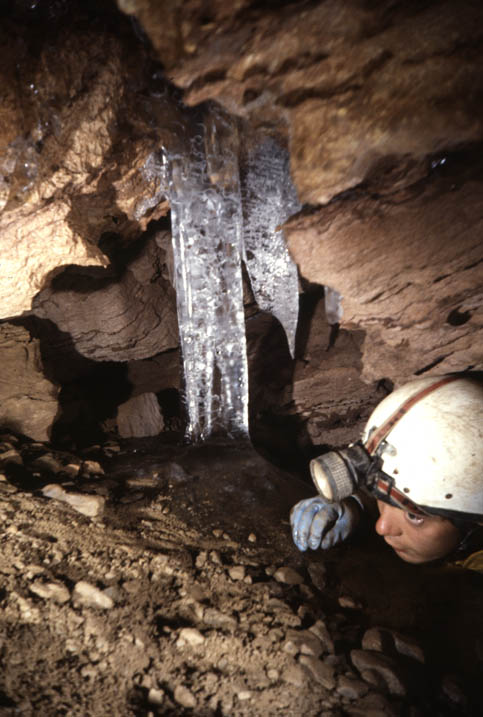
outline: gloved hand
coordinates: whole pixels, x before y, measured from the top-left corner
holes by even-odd
[[[293,539],[299,550],[304,551],[308,548],[315,549],[319,547],[327,549],[344,540],[353,532],[359,523],[361,512],[358,501],[351,498],[345,499],[339,503],[330,503],[320,496],[300,501],[292,508],[290,516]]]

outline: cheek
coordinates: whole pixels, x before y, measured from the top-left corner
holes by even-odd
[[[405,533],[407,544],[420,558],[422,563],[423,562],[439,559],[444,557],[453,551],[459,543],[459,535],[457,530],[451,524],[447,525],[438,525],[432,526],[428,526],[428,529],[419,529],[414,526],[407,526]]]

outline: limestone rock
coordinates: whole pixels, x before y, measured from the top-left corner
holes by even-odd
[[[362,677],[365,681],[379,687],[384,685],[390,694],[404,697],[407,693],[407,686],[404,678],[396,662],[389,657],[381,653],[368,650],[352,650],[350,654],[353,664],[359,671]]]
[[[0,49],[1,85],[5,89],[6,103],[2,101],[0,141],[0,232],[3,261],[0,288],[1,317],[9,317],[30,309],[33,296],[43,288],[60,266],[71,265],[105,266],[110,262],[97,243],[102,233],[123,229],[132,235],[133,227],[126,195],[131,194],[137,178],[143,192],[142,166],[153,146],[133,135],[133,142],[125,150],[118,146],[117,116],[126,116],[124,104],[127,100],[125,82],[126,65],[131,59],[121,39],[82,18],[77,18],[76,32],[72,33],[67,21],[48,42],[37,45],[32,25],[18,26],[13,20],[2,21]],[[119,172],[118,162],[126,163],[126,172]],[[40,57],[35,47],[41,47]],[[135,222],[134,233],[140,226]]]
[[[118,407],[117,420],[118,428],[120,436],[124,438],[133,437],[154,436],[159,434],[163,430],[164,422],[155,393],[145,393],[132,398]]]
[[[431,176],[425,184],[399,201],[385,202],[375,198],[355,197],[341,205],[334,204],[308,217],[293,222],[286,232],[292,254],[303,276],[313,282],[335,287],[343,296],[343,326],[362,328],[366,333],[362,354],[363,376],[367,380],[389,376],[397,381],[407,380],[410,376],[432,370],[437,373],[483,367],[480,342],[475,339],[483,324],[483,299],[481,293],[483,247],[479,237],[481,219],[480,212],[481,182],[455,167],[453,179],[460,178],[450,193],[445,175]]]
[[[69,334],[76,350],[85,357],[99,361],[123,361],[141,359],[153,356],[165,350],[177,347],[179,340],[178,336],[174,290],[168,279],[161,276],[164,253],[152,237],[140,250],[138,256],[126,266],[121,277],[106,273],[97,274],[87,270],[75,270],[58,277],[53,285],[39,294],[34,301],[34,313],[39,318],[52,321],[64,335]]]
[[[58,411],[57,393],[59,389],[44,376],[39,341],[31,338],[28,332],[22,327],[3,322],[0,326],[0,352],[2,359],[2,379],[0,383],[0,424],[9,427],[37,440],[44,441],[49,439],[51,426]]]
[[[76,583],[73,591],[72,598],[75,603],[85,606],[102,609],[111,609],[114,604],[113,600],[107,595],[93,585],[85,581],[80,581]]]
[[[459,147],[462,143],[481,140],[483,121],[474,108],[482,80],[479,70],[482,53],[479,38],[483,7],[471,1],[460,2],[457,11],[453,3],[431,3],[416,11],[412,5],[393,6],[389,0],[373,5],[352,0],[313,3],[309,6],[296,3],[263,5],[255,12],[247,0],[230,5],[219,1],[211,4],[208,18],[205,3],[196,0],[187,7],[179,1],[118,0],[119,9],[137,16],[172,80],[183,89],[185,102],[193,105],[210,99],[219,101],[230,111],[249,118],[251,122],[289,128],[292,170],[302,201],[314,205],[324,203],[341,192],[379,174],[379,187],[416,181],[425,174],[425,158],[445,147]],[[177,22],[175,8],[182,12],[183,22]]]

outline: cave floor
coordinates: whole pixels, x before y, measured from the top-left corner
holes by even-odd
[[[2,435],[3,465],[0,477],[0,516],[2,524],[0,563],[0,715],[307,715],[452,715],[481,714],[480,678],[482,653],[481,576],[442,566],[416,567],[404,564],[372,536],[328,551],[302,555],[291,544],[288,519],[289,505],[311,492],[307,484],[273,467],[246,445],[214,444],[195,448],[144,441],[93,448],[78,457],[8,435]],[[66,493],[98,498],[98,514],[88,517],[61,500],[47,499],[41,491],[45,484],[62,484]],[[81,466],[78,476],[67,475],[67,465]]]

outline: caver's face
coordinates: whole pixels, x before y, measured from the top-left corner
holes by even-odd
[[[460,541],[460,534],[456,527],[448,520],[438,516],[420,516],[403,510],[378,500],[377,503],[380,515],[375,526],[376,531],[395,551],[399,557],[407,562],[416,564],[436,560],[450,554],[458,545]]]

